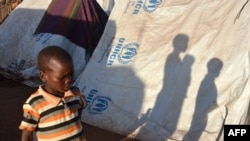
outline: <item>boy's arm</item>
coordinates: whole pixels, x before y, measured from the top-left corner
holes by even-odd
[[[83,109],[85,109],[87,106],[87,104],[85,96],[82,94],[81,93],[79,88],[74,86],[72,88],[71,86],[71,91],[76,95],[80,96],[81,100],[82,104],[81,102],[82,108]]]
[[[31,131],[26,130],[22,130],[22,132],[21,141],[33,141],[33,132]]]
[[[83,108],[84,110],[87,106],[87,104],[86,97],[84,95],[81,95],[82,100],[83,104]]]

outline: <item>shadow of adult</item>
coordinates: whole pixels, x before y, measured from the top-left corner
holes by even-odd
[[[182,107],[183,99],[185,98],[186,92],[190,82],[191,77],[190,76],[191,71],[191,67],[194,61],[194,57],[190,55],[186,55],[186,56],[182,58],[182,53],[186,53],[185,52],[187,48],[189,39],[187,35],[183,34],[177,34],[173,40],[173,51],[169,55],[166,60],[164,71],[163,86],[157,97],[155,104],[150,115],[150,119],[158,126],[159,130],[164,131],[166,134],[161,137],[156,136],[151,138],[157,140],[171,138],[171,136],[176,129],[177,124]]]
[[[208,73],[206,75],[202,82],[198,91],[198,94],[196,98],[195,109],[192,120],[191,125],[191,126],[188,133],[184,136],[183,141],[198,141],[204,131],[205,131],[207,123],[207,117],[210,111],[211,111],[217,107],[217,101],[216,103],[217,97],[217,89],[215,84],[215,80],[217,76],[218,77],[223,66],[223,64],[221,60],[217,58],[212,58],[207,64]]]

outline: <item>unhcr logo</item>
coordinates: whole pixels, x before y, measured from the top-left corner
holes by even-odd
[[[158,6],[162,3],[162,0],[147,0],[144,4],[144,8],[143,6],[144,11],[148,12],[149,13],[150,13],[156,10]]]
[[[134,42],[135,43],[130,43],[126,45],[124,45],[125,39],[126,38],[121,38],[118,40],[118,44],[115,46],[114,47],[110,53],[108,58],[106,66],[112,66],[116,59],[117,61],[118,59],[119,63],[123,64],[127,64],[132,61],[132,57],[133,59],[135,55],[136,55],[138,46],[139,46],[139,44]]]
[[[136,0],[138,1],[134,4],[133,2],[132,5],[133,6],[134,6],[133,14],[138,14],[141,8],[143,7],[143,10],[149,13],[150,13],[156,10],[158,7],[162,2],[162,0],[145,0],[145,2],[142,0]]]
[[[130,43],[126,45],[122,48],[120,55],[119,53],[118,57],[118,61],[122,64],[127,64],[132,61],[132,57],[133,59],[134,57],[137,53],[137,49],[139,45],[138,43]]]
[[[87,104],[88,104],[88,108],[87,109],[90,114],[102,114],[104,110],[105,111],[108,108],[109,104],[110,101],[111,103],[111,99],[108,97],[103,96],[99,96],[97,95],[98,91],[94,89],[92,89],[86,98]]]
[[[117,56],[121,51],[123,44],[125,40],[125,38],[121,38],[118,40],[118,44],[117,44],[109,55],[107,62],[108,63],[105,65],[109,66],[113,66],[111,65],[115,62],[114,61],[117,57]]]

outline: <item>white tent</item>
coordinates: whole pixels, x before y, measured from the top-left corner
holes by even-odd
[[[78,78],[76,83],[87,97],[89,106],[84,113],[84,120],[93,125],[126,135],[128,134],[144,141],[182,140],[189,141],[201,140],[208,141],[223,140],[223,124],[246,124],[250,95],[250,71],[250,40],[250,17],[249,13],[250,4],[243,0],[215,1],[205,0],[201,1],[191,0],[178,1],[148,0],[117,0],[112,11],[103,36],[86,68]]]
[[[85,58],[85,50],[62,36],[47,33],[35,35],[33,33],[51,0],[24,0],[9,16],[0,26],[0,74],[10,78],[21,76],[27,78],[23,83],[32,86],[38,84],[32,78],[36,77],[38,73],[36,65],[36,56],[39,50],[48,45],[58,45],[68,50],[73,57],[76,73],[76,80],[73,84],[79,87],[87,99],[88,107],[83,113],[83,120],[90,124],[113,132],[132,136],[143,141],[152,141],[179,140],[192,141],[196,140],[205,141],[223,140],[223,125],[230,124],[247,124],[250,95],[250,43],[249,39],[250,35],[250,3],[246,0],[229,0],[225,1],[217,0],[205,0],[201,1],[193,0],[184,0],[180,1],[170,0],[116,0],[104,32],[92,57],[88,62],[82,62]]]

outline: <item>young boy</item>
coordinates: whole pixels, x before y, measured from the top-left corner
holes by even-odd
[[[40,78],[44,84],[40,85],[37,91],[30,96],[26,101],[23,106],[23,119],[19,127],[22,131],[21,141],[33,141],[33,132],[35,132],[38,141],[72,141],[70,140],[78,141],[86,141],[86,140],[83,134],[83,130],[81,122],[81,113],[82,109],[86,107],[86,103],[85,98],[76,87],[72,88],[71,86],[74,68],[71,56],[63,49],[59,47],[54,46],[50,46],[43,49],[39,52],[37,61],[38,65]]]

